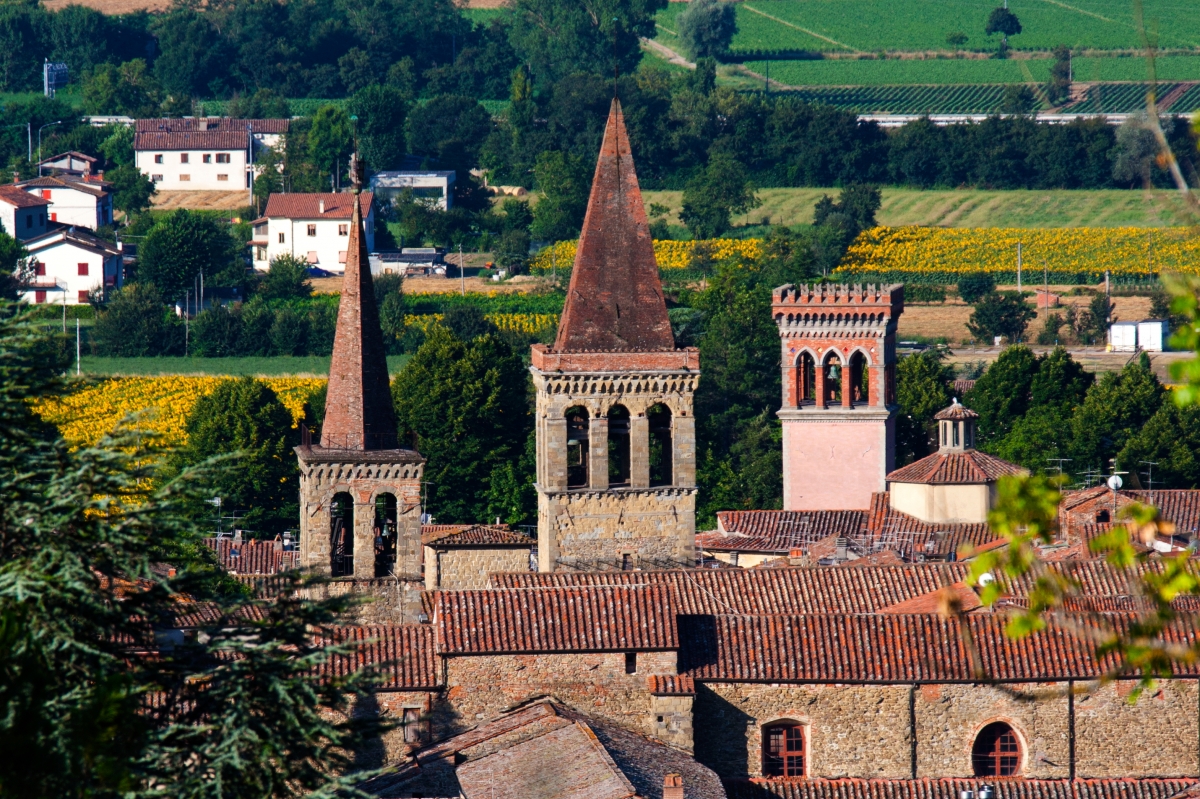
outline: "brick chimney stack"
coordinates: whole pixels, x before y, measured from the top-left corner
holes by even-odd
[[[662,797],[665,799],[684,799],[684,792],[682,776],[676,773],[665,774]]]

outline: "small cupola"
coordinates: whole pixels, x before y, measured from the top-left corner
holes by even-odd
[[[951,406],[935,415],[934,419],[938,422],[939,453],[962,452],[974,448],[976,420],[980,417],[977,413],[958,403],[955,397]]]

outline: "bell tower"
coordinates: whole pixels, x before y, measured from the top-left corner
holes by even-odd
[[[399,446],[385,353],[363,231],[359,196],[362,180],[362,163],[355,157],[351,168],[355,194],[323,423],[318,446],[307,442],[296,448],[300,469],[300,564],[320,574],[361,579],[394,576],[419,580],[421,560],[420,489],[424,460],[417,451]]]
[[[783,435],[783,506],[785,510],[865,509],[871,506],[871,493],[886,491],[886,476],[893,468],[895,456],[895,340],[897,321],[903,310],[903,285],[784,285],[773,292],[772,312],[781,337],[783,398],[780,416]]]
[[[536,431],[539,571],[567,569],[591,570],[694,566],[696,466],[693,396],[699,377],[699,350],[675,346],[619,100],[613,99],[555,345],[533,345],[531,370],[536,391]]]

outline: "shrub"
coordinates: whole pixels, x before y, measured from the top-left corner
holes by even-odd
[[[957,286],[958,294],[965,303],[974,305],[987,295],[995,290],[995,281],[992,275],[984,273],[966,275],[960,278]]]
[[[142,357],[180,354],[183,347],[183,322],[166,307],[161,292],[152,284],[130,284],[115,293],[112,299],[98,315],[91,335],[96,354],[115,357]]]

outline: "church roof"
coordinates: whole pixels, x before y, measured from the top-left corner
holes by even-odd
[[[979,414],[958,403],[956,397],[950,406],[934,415],[934,420],[959,421],[971,420],[979,418]]]
[[[650,351],[675,350],[675,344],[667,313],[649,229],[619,101],[614,98],[610,110],[567,295],[554,349],[569,352],[594,351]]]
[[[353,204],[350,233],[329,376],[325,416],[321,430],[321,448],[336,450],[394,450],[398,448],[397,425],[391,394],[383,340],[363,232],[360,202],[356,196]]]
[[[973,449],[960,452],[938,452],[888,474],[886,478],[888,482],[932,484],[980,484],[994,481],[1005,475],[1027,474],[1026,469],[1001,459]]]

